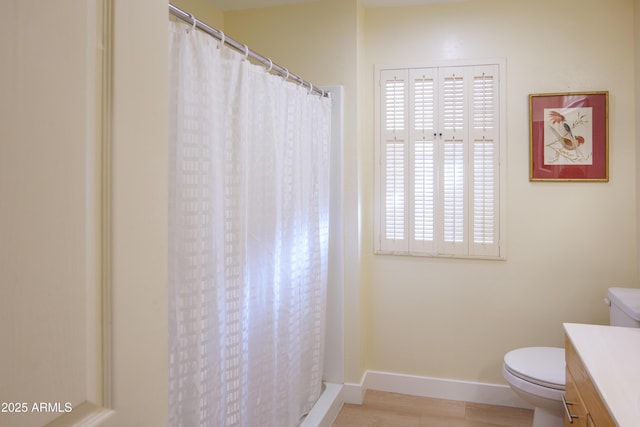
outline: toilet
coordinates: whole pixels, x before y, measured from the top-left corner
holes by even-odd
[[[534,407],[534,418],[532,427],[564,427],[564,410],[562,400],[565,388],[565,353],[564,348],[549,347],[528,347],[514,350],[509,352],[504,356],[503,375],[513,391],[526,402]],[[635,327],[640,328],[640,289],[634,288],[610,288],[605,302],[610,306],[610,325],[614,326]]]

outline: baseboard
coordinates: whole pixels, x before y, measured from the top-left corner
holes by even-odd
[[[362,404],[366,390],[373,390],[405,394],[417,396],[487,404],[532,409],[529,405],[523,401],[506,385],[474,382],[418,376],[376,371],[366,371],[360,384],[349,383],[344,385],[343,393],[344,403]]]
[[[343,405],[343,385],[332,383],[325,383],[325,388],[319,399],[306,417],[300,425],[300,427],[330,427],[333,423]]]
[[[343,387],[343,399],[344,403],[355,404],[361,405],[364,400],[364,396],[366,392],[367,388],[364,383],[367,376],[367,372],[365,372],[360,383],[345,383]]]

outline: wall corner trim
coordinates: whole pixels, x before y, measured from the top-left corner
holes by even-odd
[[[366,371],[363,375],[361,379],[360,383],[345,383],[343,387],[343,397],[344,403],[361,405],[363,403],[365,394],[369,387],[366,385],[366,381],[367,375],[369,371]]]

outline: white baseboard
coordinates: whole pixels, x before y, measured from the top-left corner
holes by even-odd
[[[355,404],[361,405],[364,400],[364,396],[368,388],[364,385],[364,381],[368,375],[366,371],[360,383],[345,383],[343,387],[343,399],[344,403]]]
[[[362,404],[366,390],[373,390],[398,393],[417,396],[495,405],[526,408],[531,409],[529,405],[523,401],[506,385],[472,382],[456,380],[435,378],[376,371],[366,371],[360,384],[350,383],[345,384],[343,390],[344,403]]]
[[[300,425],[300,427],[330,427],[333,423],[343,405],[343,385],[332,383],[325,383],[325,388],[319,399],[306,417]]]

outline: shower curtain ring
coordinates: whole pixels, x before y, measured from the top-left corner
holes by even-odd
[[[244,46],[244,56],[243,61],[246,61],[248,57],[249,53],[249,49],[247,45],[246,44],[242,45]]]
[[[313,93],[314,86],[313,88],[313,84],[309,82],[310,87],[309,85],[308,95],[309,93],[310,95],[312,91]]]
[[[196,30],[197,20],[194,15],[191,14],[189,15],[192,20],[192,27],[190,31],[193,32]]]
[[[269,72],[271,71],[273,67],[273,63],[271,59],[269,58],[267,58],[269,62],[269,66],[267,70],[265,71]]]
[[[220,44],[218,45],[218,49],[220,49],[223,45],[224,47],[225,41],[225,33],[222,31],[220,31],[221,36],[220,40]]]
[[[290,74],[287,68],[285,68],[286,75],[284,79],[285,83],[288,79]]]

